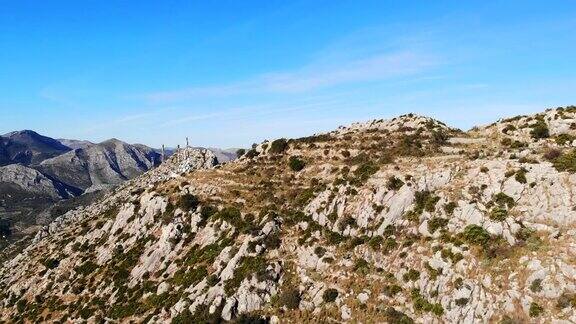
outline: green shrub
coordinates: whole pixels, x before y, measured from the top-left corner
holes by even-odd
[[[325,235],[327,240],[330,245],[337,245],[344,241],[345,239],[346,238],[342,235],[336,232],[330,231],[326,231]]]
[[[462,254],[458,252],[456,253],[452,252],[452,249],[450,248],[446,248],[448,249],[442,249],[441,253],[441,257],[445,260],[451,260],[453,264],[456,264],[464,258]]]
[[[218,276],[216,274],[212,274],[206,278],[207,280],[207,284],[212,287],[218,284],[219,280]]]
[[[537,251],[542,247],[543,243],[542,239],[537,235],[536,231],[526,228],[521,228],[516,234],[516,238],[522,243],[524,243],[527,248],[531,251]]]
[[[218,212],[218,209],[210,205],[203,205],[200,212],[201,216],[201,218],[205,221],[209,219],[210,217]]]
[[[390,224],[386,226],[384,230],[383,235],[389,237],[393,235],[395,235],[396,231],[396,227],[394,225]]]
[[[282,138],[280,139],[274,140],[271,144],[270,150],[268,150],[272,153],[279,154],[284,152],[288,147],[288,143],[286,139]]]
[[[571,307],[576,308],[576,294],[573,294],[563,293],[559,298],[556,305],[556,308],[561,310],[571,306]]]
[[[411,294],[412,301],[414,305],[414,307],[417,311],[430,312],[440,317],[444,312],[442,305],[438,303],[434,304],[431,303],[422,296],[419,289],[414,289]]]
[[[351,182],[357,185],[359,185],[365,182],[374,174],[379,171],[379,167],[372,162],[370,161],[368,162],[363,163],[357,167],[353,173],[355,177]]]
[[[536,303],[537,302],[532,302],[529,309],[529,313],[530,317],[539,317],[544,311],[543,307]]]
[[[88,260],[81,265],[75,268],[75,272],[81,275],[86,276],[92,273],[97,269],[98,269],[98,265],[97,264],[93,262]]]
[[[291,170],[296,172],[300,171],[305,168],[306,163],[302,160],[299,158],[295,156],[291,156],[289,159],[289,166]]]
[[[371,248],[375,250],[381,247],[382,243],[383,243],[384,239],[382,236],[376,235],[378,236],[373,236],[369,241],[368,243]]]
[[[492,201],[501,207],[505,207],[512,208],[515,204],[515,202],[513,198],[509,196],[502,192],[499,193],[494,195],[492,199]]]
[[[359,272],[365,274],[368,270],[370,267],[370,265],[366,260],[362,258],[358,258],[355,263],[354,266],[354,271]]]
[[[244,225],[240,210],[234,207],[226,207],[219,211],[214,215],[214,218],[221,219],[233,225],[238,228],[240,228]]]
[[[44,264],[45,267],[49,269],[53,269],[59,266],[59,260],[53,258],[49,258],[45,260],[43,264]]]
[[[445,227],[448,223],[448,219],[439,217],[432,217],[432,218],[428,220],[428,228],[429,232],[433,234],[434,233],[439,229]]]
[[[315,255],[319,257],[317,258],[322,258],[325,254],[327,251],[324,247],[318,246],[314,249],[314,251]]]
[[[514,140],[514,141],[510,138],[504,138],[501,142],[502,145],[507,146],[512,149],[518,149],[523,148],[528,146],[528,144],[517,140]]]
[[[573,136],[569,134],[564,133],[562,134],[558,134],[560,135],[556,136],[555,141],[558,145],[564,145],[568,143],[569,144],[575,140],[576,138],[576,137]]]
[[[520,183],[524,184],[527,183],[526,175],[527,171],[526,169],[522,168],[516,172],[515,176],[515,180]]]
[[[462,233],[464,240],[470,244],[484,246],[488,244],[491,238],[490,234],[482,227],[477,225],[468,225]]]
[[[266,279],[266,273],[267,263],[265,258],[261,256],[254,257],[244,257],[240,265],[235,269],[233,278],[229,279],[225,284],[225,290],[228,295],[233,294],[235,288],[236,290],[245,278],[249,278],[249,276],[255,275],[261,281]]]
[[[278,301],[280,305],[285,307],[291,310],[295,310],[298,309],[301,301],[301,295],[298,289],[294,287],[289,287],[291,288],[283,289],[278,298]]]
[[[428,262],[425,265],[425,267],[428,272],[430,276],[431,280],[436,280],[442,273],[442,268],[437,269],[433,268]]]
[[[259,155],[259,153],[255,150],[257,149],[252,149],[248,150],[245,154],[246,157],[250,159],[251,159]]]
[[[540,139],[547,138],[550,136],[549,129],[547,125],[543,119],[539,119],[536,123],[531,126],[532,130],[530,132],[531,137],[535,139]]]
[[[501,207],[497,206],[495,207],[494,207],[490,213],[490,219],[496,221],[502,222],[503,221],[507,218],[508,214],[508,211]]]
[[[508,137],[505,137],[505,138],[501,140],[501,144],[505,146],[510,146],[512,143],[512,139]]]
[[[398,285],[394,284],[392,285],[388,285],[384,286],[383,291],[384,294],[389,297],[393,297],[397,294],[402,291],[402,288]]]
[[[240,324],[268,324],[269,322],[270,321],[257,314],[248,314],[244,313],[244,314],[239,315],[237,319],[233,323]]]
[[[398,191],[404,184],[404,182],[398,178],[394,176],[390,176],[387,181],[387,188],[390,190]]]
[[[504,134],[508,134],[509,132],[514,131],[517,129],[514,125],[510,124],[509,124],[505,126],[502,131]]]
[[[185,307],[183,311],[173,318],[171,323],[174,324],[183,324],[192,323],[195,319],[195,318],[192,313],[191,313],[187,307]]]
[[[397,243],[393,238],[389,237],[387,237],[382,244],[382,253],[386,254],[393,250],[393,249],[397,248],[398,244]]]
[[[415,193],[415,206],[414,210],[417,215],[420,215],[425,210],[431,213],[435,211],[435,207],[440,198],[436,196],[429,191],[425,190],[421,191]]]
[[[543,287],[542,286],[542,279],[536,279],[531,283],[530,288],[530,290],[535,293],[538,292],[542,291]]]
[[[403,276],[403,280],[407,282],[410,281],[415,281],[419,279],[420,277],[420,272],[416,270],[412,269],[409,269]]]
[[[553,164],[555,168],[559,171],[576,172],[576,150],[571,150],[570,152],[564,153],[559,156],[552,161]]]
[[[514,149],[518,149],[523,148],[528,146],[528,144],[517,140],[514,141],[514,142],[510,144],[510,148]]]
[[[197,207],[199,203],[199,201],[197,197],[191,194],[186,194],[181,196],[179,199],[177,206],[181,209],[185,211],[196,210]]]
[[[303,206],[307,204],[313,197],[314,199],[314,190],[311,188],[307,188],[300,192],[296,198],[296,204],[299,206]]]
[[[453,215],[454,210],[456,209],[457,205],[455,202],[450,202],[444,205],[444,209],[447,215]]]
[[[401,324],[413,324],[414,320],[405,314],[399,311],[398,311],[392,307],[388,307],[385,313],[386,319],[388,323]]]
[[[239,158],[246,154],[246,150],[244,149],[238,149],[236,152],[236,156]]]
[[[459,277],[455,279],[454,284],[454,288],[459,289],[463,286],[463,279],[460,277]]]
[[[456,305],[462,307],[468,304],[469,300],[468,298],[458,298],[460,299],[456,299],[455,302]]]
[[[325,290],[322,296],[323,300],[327,303],[334,302],[337,298],[339,294],[337,290],[333,288],[330,288]]]
[[[267,249],[271,250],[278,249],[280,246],[282,241],[278,232],[274,232],[276,233],[271,233],[267,236],[266,237],[263,242],[265,245]]]
[[[26,299],[20,299],[16,304],[17,311],[20,313],[23,313],[26,309],[27,303]]]
[[[352,228],[354,228],[358,226],[356,221],[353,217],[349,216],[346,216],[339,222],[338,227],[340,231],[344,231],[349,226]]]

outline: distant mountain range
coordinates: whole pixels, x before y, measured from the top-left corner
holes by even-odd
[[[42,211],[51,208],[58,201],[109,188],[135,177],[158,165],[161,161],[161,155],[153,149],[139,144],[132,145],[113,139],[98,143],[76,140],[59,140],[44,136],[30,130],[10,132],[0,137],[0,219],[11,221],[15,232],[24,232],[37,222],[38,215],[43,215]],[[89,199],[74,200],[89,203]]]
[[[72,149],[59,141],[39,134],[29,130],[25,130],[10,133],[0,136],[0,166],[18,163],[26,165],[37,164],[44,160],[66,153]]]
[[[96,144],[87,141],[69,140],[58,140],[50,138],[29,130],[7,133],[0,137],[0,159],[1,163],[0,172],[4,183],[11,182],[22,187],[21,179],[18,175],[24,174],[47,178],[53,184],[51,189],[57,188],[60,198],[67,198],[71,196],[76,196],[86,191],[98,190],[104,186],[115,185],[139,175],[160,163],[160,154],[153,149],[139,144],[131,145],[116,139],[112,139]],[[17,163],[18,167],[5,167]],[[47,187],[45,193],[50,191]]]
[[[161,150],[152,148],[139,144],[129,144],[117,139],[112,139],[99,143],[82,140],[66,139],[55,139],[41,135],[31,130],[22,130],[0,135],[0,220],[7,220],[14,224],[15,232],[25,232],[30,226],[50,220],[45,218],[46,214],[54,216],[78,205],[91,202],[88,198],[70,200],[69,208],[62,209],[57,202],[89,193],[111,188],[125,181],[136,177],[160,164],[161,160]],[[223,150],[211,148],[220,162],[227,162],[236,158],[236,149]],[[166,152],[167,157],[173,153],[173,149]],[[47,209],[55,209],[58,206],[57,210],[46,212]],[[42,214],[42,222],[37,218]]]

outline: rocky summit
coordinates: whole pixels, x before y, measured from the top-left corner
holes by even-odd
[[[439,323],[570,323],[576,320],[576,106],[548,110],[540,114],[510,118],[464,132],[433,119],[409,114],[389,120],[374,120],[303,138],[270,140],[252,147],[238,160],[219,166],[212,151],[182,149],[160,166],[120,185],[92,204],[69,211],[39,231],[31,244],[5,262],[0,270],[1,320],[6,322],[179,323],[232,321],[241,323],[288,322]],[[23,173],[20,179],[26,185],[36,177],[41,184],[46,181],[36,174]]]

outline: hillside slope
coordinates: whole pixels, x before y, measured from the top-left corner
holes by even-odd
[[[406,323],[455,322],[576,322],[576,198],[573,194],[576,187],[576,106],[529,116],[508,119],[464,133],[429,118],[411,115],[356,124],[327,133],[299,139],[264,142],[233,163],[215,167],[214,155],[206,151],[184,150],[158,168],[128,182],[92,206],[68,212],[38,234],[34,243],[0,268],[1,318],[7,321],[29,321],[82,319],[172,323],[267,320],[284,322],[337,321]]]

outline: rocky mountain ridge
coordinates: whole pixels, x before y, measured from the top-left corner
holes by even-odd
[[[106,141],[74,150],[56,157],[46,160],[39,164],[38,169],[44,174],[70,186],[80,189],[82,192],[100,190],[108,186],[114,186],[135,177],[160,164],[160,155],[152,149],[142,145],[131,145],[115,139],[111,139]]]
[[[89,199],[77,199],[61,205],[68,207],[57,206],[57,202],[79,196],[83,194],[111,188],[126,180],[133,178],[154,167],[160,163],[160,155],[151,149],[141,145],[130,145],[117,140],[111,140],[96,144],[88,144],[83,148],[72,149],[61,142],[38,134],[32,131],[19,131],[7,134],[0,138],[0,158],[7,164],[0,167],[0,219],[8,222],[15,240],[24,234],[32,233],[37,227],[66,210],[75,206],[72,202],[90,203]],[[7,243],[3,238],[0,242],[0,249]]]
[[[94,204],[67,213],[39,232],[32,244],[1,267],[2,320],[10,321],[169,322],[307,322],[311,321],[412,323],[457,322],[500,322],[505,323],[544,322],[565,323],[576,322],[576,197],[572,196],[576,183],[576,107],[565,107],[530,116],[518,116],[463,133],[433,119],[410,114],[391,119],[359,123],[330,132],[292,140],[280,139],[256,145],[235,162],[217,166],[210,151],[184,150],[163,165],[121,185]]]
[[[0,166],[19,163],[25,165],[32,165],[37,164],[46,159],[60,155],[71,149],[58,141],[48,137],[40,135],[32,130],[26,130],[13,132],[0,136]]]

